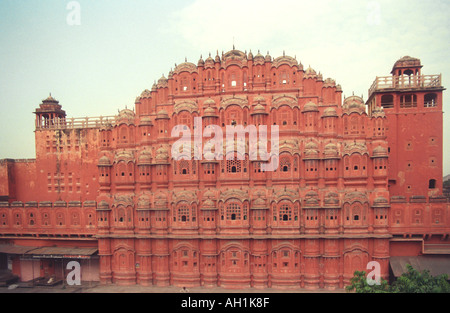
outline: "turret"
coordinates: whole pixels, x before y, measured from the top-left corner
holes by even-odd
[[[36,114],[36,129],[45,128],[53,128],[65,123],[66,112],[62,110],[62,107],[59,103],[59,101],[55,100],[50,93],[49,97],[42,101],[40,105],[33,114]]]

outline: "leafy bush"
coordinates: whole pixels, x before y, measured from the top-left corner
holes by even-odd
[[[407,272],[403,274],[390,286],[386,280],[381,279],[381,285],[370,285],[366,277],[366,272],[355,271],[354,276],[351,280],[351,284],[345,288],[349,292],[355,291],[357,293],[450,293],[450,284],[448,281],[448,275],[431,276],[429,271],[427,270],[420,272],[412,267],[411,265],[407,264]]]

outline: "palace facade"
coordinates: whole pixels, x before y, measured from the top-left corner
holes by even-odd
[[[370,89],[367,102],[355,95],[343,99],[341,86],[290,56],[271,57],[234,50],[195,63],[185,61],[136,98],[134,109],[124,109],[116,116],[92,118],[68,118],[57,100],[50,96],[36,108],[36,160],[0,160],[0,264],[27,282],[42,276],[65,279],[67,262],[80,260],[83,281],[99,281],[104,284],[244,288],[278,288],[339,289],[348,284],[356,270],[367,270],[368,262],[377,261],[384,280],[396,275],[401,257],[448,257],[450,253],[450,205],[442,194],[442,166],[443,124],[441,75],[422,75],[420,60],[406,56],[396,62],[389,77],[377,77]],[[177,124],[192,134],[199,130],[194,117],[201,118],[202,126],[216,125],[225,131],[227,126],[278,126],[279,134],[277,162],[279,166],[275,171],[263,171],[268,161],[252,157],[248,139],[235,141],[235,152],[215,151],[219,157],[197,159],[192,156],[204,146],[191,146],[191,153],[178,160],[172,157],[172,146],[181,137],[171,131]],[[269,127],[267,150],[274,141]],[[203,137],[203,145],[212,138]]]

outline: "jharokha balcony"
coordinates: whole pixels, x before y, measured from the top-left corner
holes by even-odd
[[[376,78],[369,90],[369,99],[375,91],[386,90],[392,89],[397,90],[405,89],[430,88],[436,87],[437,88],[442,88],[442,83],[441,85],[442,78],[441,74],[437,75],[413,75],[391,76],[376,77]]]

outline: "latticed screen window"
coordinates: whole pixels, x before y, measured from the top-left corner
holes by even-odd
[[[252,163],[254,164],[254,172],[257,173],[261,173],[261,162],[256,162]]]
[[[226,125],[236,126],[237,125],[242,125],[242,118],[240,112],[237,110],[232,110],[226,114]]]
[[[214,168],[215,170],[214,164],[206,163],[202,166],[204,166],[204,174],[214,174],[215,172]]]
[[[220,210],[221,220],[224,220],[224,214],[225,216],[224,208],[223,204],[220,204]]]
[[[179,174],[184,175],[189,175],[190,171],[189,161],[185,160],[181,160],[179,163]]]
[[[226,209],[227,216],[227,220],[240,220],[241,218],[241,208],[239,204],[233,203],[231,203],[227,205],[227,211]]]
[[[226,161],[227,167],[227,173],[240,173],[241,171],[241,161],[239,160],[228,160]]]
[[[291,124],[290,118],[291,120],[291,116],[290,112],[284,111],[279,115],[280,120],[279,121],[279,125],[286,126]]]
[[[292,219],[292,210],[290,206],[286,204],[282,205],[281,205],[279,209],[279,220],[282,221],[291,221]]]
[[[187,205],[180,205],[178,209],[178,221],[184,222],[188,222],[190,219],[190,214],[189,206]]]
[[[248,210],[248,203],[244,203],[243,206],[243,219],[246,220],[247,220]]]
[[[182,114],[180,117],[180,124],[184,126],[183,129],[185,130],[192,127],[191,124],[191,117],[187,114]]]
[[[284,157],[280,159],[280,171],[283,172],[290,172],[291,168],[291,163],[288,157]]]

